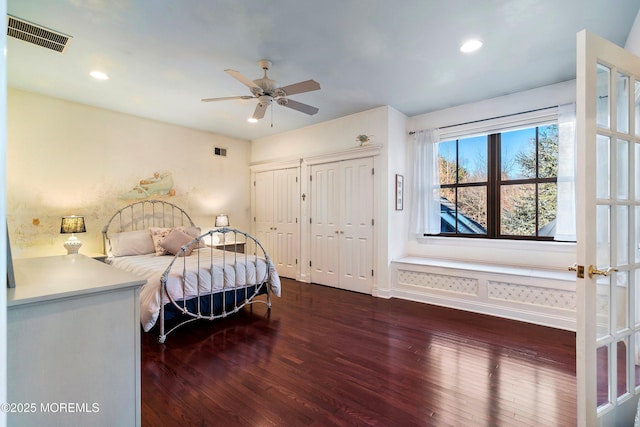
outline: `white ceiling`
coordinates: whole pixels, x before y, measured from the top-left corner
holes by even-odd
[[[575,78],[575,33],[585,28],[623,47],[640,6],[638,0],[183,0],[8,0],[7,13],[74,37],[66,52],[61,54],[8,37],[8,85],[14,87],[144,117],[249,140],[295,129],[388,104],[406,115],[411,116]],[[309,79],[319,81],[322,90],[290,96],[294,99],[320,108],[313,117],[275,104],[258,124],[247,123],[257,100],[237,100],[204,104],[200,98],[250,95],[249,89],[223,71],[231,67],[253,80],[263,76],[256,61],[265,58],[274,62],[269,76],[282,86]],[[470,36],[480,38],[484,43],[482,50],[472,54],[459,53],[459,44]],[[112,78],[104,83],[93,80],[87,73],[95,68],[105,71]]]

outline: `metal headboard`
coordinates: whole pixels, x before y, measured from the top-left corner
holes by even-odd
[[[107,252],[107,246],[108,238],[110,234],[119,232],[143,230],[152,227],[166,227],[189,226],[195,226],[190,216],[181,208],[171,203],[160,200],[144,200],[127,205],[116,212],[109,220],[102,230],[103,238],[103,248],[105,255]]]

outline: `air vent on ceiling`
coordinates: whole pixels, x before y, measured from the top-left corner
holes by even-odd
[[[63,53],[67,46],[71,38],[70,36],[57,32],[10,15],[7,15],[8,20],[7,25],[7,35],[48,49]]]
[[[227,156],[227,150],[226,148],[214,147],[214,155],[219,156]]]

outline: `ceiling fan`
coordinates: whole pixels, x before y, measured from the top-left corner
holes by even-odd
[[[241,99],[258,99],[258,103],[252,117],[256,121],[263,118],[266,110],[275,100],[277,104],[302,112],[309,115],[313,115],[318,112],[318,108],[287,98],[291,95],[308,92],[321,89],[319,83],[313,80],[308,80],[282,87],[276,87],[276,82],[268,78],[267,73],[273,63],[267,60],[261,60],[257,63],[264,71],[264,77],[252,81],[236,70],[226,69],[225,72],[248,87],[252,93],[252,97],[248,95],[202,99],[203,102],[219,101]]]

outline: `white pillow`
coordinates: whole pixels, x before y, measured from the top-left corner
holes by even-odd
[[[149,230],[137,230],[139,231],[134,231],[115,233],[109,236],[109,241],[111,249],[111,256],[118,256],[141,255],[155,253],[155,248]]]

